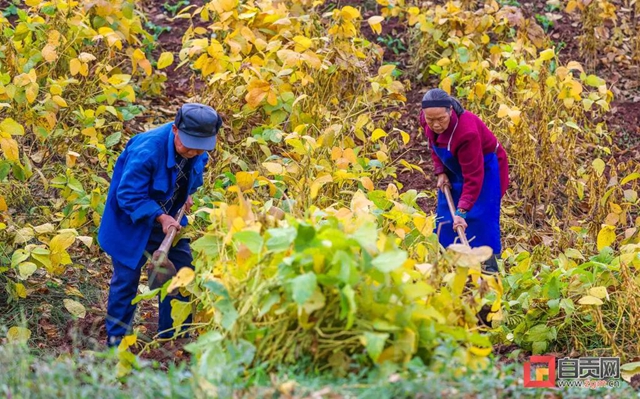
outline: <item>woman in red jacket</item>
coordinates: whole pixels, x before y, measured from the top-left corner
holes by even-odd
[[[502,251],[500,236],[500,203],[509,183],[507,154],[495,136],[477,116],[463,108],[459,102],[441,89],[432,89],[425,94],[422,100],[422,110],[420,114],[420,123],[428,140],[434,165],[438,190],[437,222],[436,232],[440,226],[439,241],[445,247],[455,242],[456,236],[455,229],[459,226],[463,227],[472,247],[487,246],[493,248],[494,256],[485,265],[486,271],[498,272],[496,258]],[[457,209],[452,220],[442,188],[449,185]]]

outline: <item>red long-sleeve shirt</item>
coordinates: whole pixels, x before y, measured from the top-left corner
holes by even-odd
[[[465,111],[459,118],[456,113],[452,111],[451,120],[447,129],[442,134],[437,134],[428,127],[422,110],[420,116],[420,123],[429,142],[429,148],[433,145],[446,148],[451,140],[450,151],[460,164],[463,176],[463,187],[461,196],[457,206],[468,211],[471,210],[481,191],[484,178],[484,155],[495,151],[498,141],[495,136],[479,117],[469,111]],[[509,168],[507,154],[503,147],[499,144],[497,152],[501,185],[501,196],[503,196],[509,184]],[[445,167],[435,152],[431,151],[435,174],[444,173]],[[451,136],[457,121],[458,123],[455,133]]]

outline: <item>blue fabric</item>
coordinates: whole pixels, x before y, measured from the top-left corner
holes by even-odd
[[[113,262],[113,275],[111,281],[107,307],[106,329],[108,337],[121,337],[130,333],[136,306],[131,304],[137,293],[142,267],[148,261],[144,256],[137,262],[137,267],[133,269],[115,260]],[[179,294],[171,297],[167,296],[163,301],[159,301],[159,313],[158,330],[160,338],[169,338],[174,335],[173,322],[171,315],[171,300],[187,301],[189,298]],[[192,256],[188,239],[180,239],[176,245],[171,248],[168,254],[168,258],[178,270],[183,267],[192,267]],[[164,233],[154,231],[145,248],[147,252],[152,253],[156,250],[164,238]],[[191,323],[192,319],[191,314],[184,323],[184,325]],[[116,340],[113,344],[117,344],[120,340]]]
[[[177,175],[176,164],[176,155],[171,122],[157,128],[131,138],[116,163],[113,173],[110,187],[98,234],[98,241],[102,249],[110,255],[115,262],[131,269],[136,269],[150,236],[156,218],[163,213],[160,204],[170,199],[173,194]],[[203,172],[209,156],[204,153],[191,160],[187,190],[190,196],[203,184]],[[185,216],[180,222],[184,227],[188,222]],[[176,208],[181,207],[186,199],[181,197],[182,201]]]
[[[484,176],[483,185],[478,198],[469,212],[465,220],[468,226],[465,233],[471,247],[488,246],[493,249],[494,254],[501,254],[500,208],[501,200],[501,188],[498,159],[495,152],[484,156]],[[454,205],[458,203],[461,195],[464,180],[461,167],[458,161],[448,149],[433,146],[433,149],[445,166],[445,172],[449,179],[452,187],[451,189]],[[445,248],[459,239],[453,227],[453,222],[444,193],[439,190],[438,195],[436,232],[440,229],[439,241]]]

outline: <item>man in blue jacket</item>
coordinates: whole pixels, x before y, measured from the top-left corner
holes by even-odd
[[[221,118],[212,107],[196,103],[183,104],[174,121],[131,138],[116,163],[98,235],[99,245],[112,257],[113,269],[108,301],[106,326],[109,346],[117,346],[124,335],[129,334],[136,306],[131,304],[137,293],[142,267],[147,262],[144,252],[153,253],[159,246],[171,225],[179,229],[187,224],[186,216],[177,222],[174,217],[185,203],[188,210],[192,204],[191,196],[203,183],[203,171],[208,159],[206,152],[214,149],[217,135],[222,123]],[[160,302],[158,330],[160,338],[169,338],[174,335],[170,300],[175,299],[185,301],[189,299],[179,294]],[[192,256],[188,239],[182,239],[168,252],[168,257],[178,270],[183,267],[192,267]],[[191,323],[191,316],[184,322]]]

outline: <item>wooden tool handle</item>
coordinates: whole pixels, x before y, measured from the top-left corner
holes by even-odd
[[[175,237],[177,230],[174,226],[170,226],[168,231],[158,250],[166,254],[168,251]],[[185,209],[186,205],[184,205],[178,212],[175,218],[179,224],[185,213]]]
[[[455,214],[455,207],[449,186],[445,185],[443,187],[443,191],[445,195],[451,215],[452,219],[454,218]],[[456,230],[461,241],[465,245],[469,246],[468,241],[464,232],[464,227],[458,226]]]

